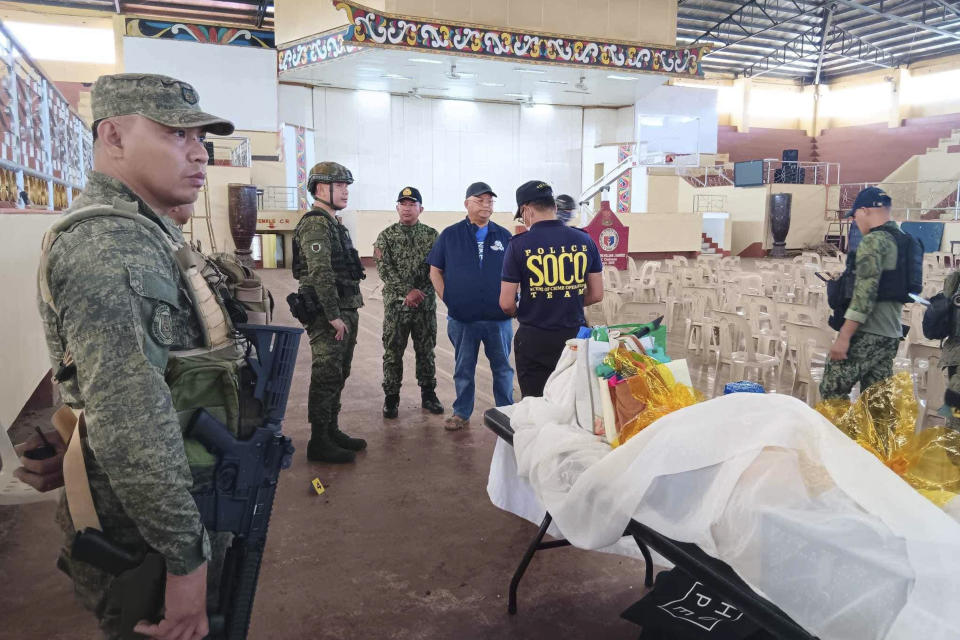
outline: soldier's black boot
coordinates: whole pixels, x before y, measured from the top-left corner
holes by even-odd
[[[352,437],[346,434],[339,429],[338,421],[335,420],[330,431],[331,438],[335,444],[344,449],[354,452],[364,450],[367,445],[366,439]]]
[[[421,407],[433,414],[439,415],[444,413],[444,408],[437,397],[433,388],[425,388],[421,388]]]
[[[385,396],[385,400],[382,411],[384,418],[392,419],[397,418],[398,414],[399,400],[399,394],[389,394]]]
[[[355,453],[339,446],[335,443],[328,432],[328,425],[312,424],[312,434],[307,449],[307,460],[313,462],[342,463],[349,463],[355,461]]]

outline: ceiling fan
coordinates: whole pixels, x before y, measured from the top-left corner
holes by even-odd
[[[586,77],[587,76],[581,75],[577,84],[575,84],[573,89],[569,89],[563,90],[564,92],[586,94],[590,94],[591,92],[588,85],[584,82]]]

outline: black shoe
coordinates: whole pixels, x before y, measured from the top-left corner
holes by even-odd
[[[440,402],[433,389],[422,389],[421,402],[421,407],[433,414],[439,415],[444,413],[444,408]]]
[[[385,400],[382,411],[384,418],[392,419],[397,418],[398,414],[399,400],[399,394],[389,394],[385,396]]]
[[[352,437],[342,432],[336,424],[330,432],[330,437],[335,444],[344,449],[355,452],[364,450],[367,445],[366,439]]]
[[[355,462],[355,453],[339,446],[333,441],[328,433],[325,425],[313,425],[312,436],[307,447],[307,459],[311,462],[344,463]]]

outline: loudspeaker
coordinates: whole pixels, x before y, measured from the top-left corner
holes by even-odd
[[[782,161],[787,162],[797,162],[799,158],[799,154],[798,150],[794,149],[788,149],[782,151]]]
[[[205,141],[204,144],[208,154],[208,165],[214,165],[214,145],[212,141]]]

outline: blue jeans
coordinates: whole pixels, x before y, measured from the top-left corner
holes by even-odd
[[[448,316],[447,333],[455,351],[455,365],[454,380],[456,392],[456,398],[453,404],[453,414],[465,419],[470,417],[474,409],[475,393],[475,372],[481,341],[492,372],[494,397],[497,406],[513,405],[513,379],[514,373],[509,362],[509,356],[513,332],[511,320],[462,322]]]

